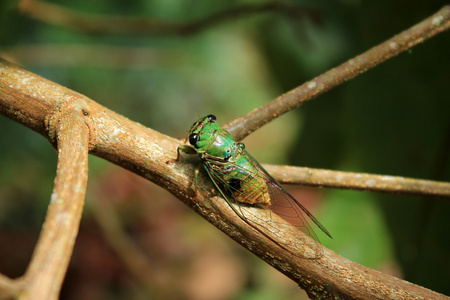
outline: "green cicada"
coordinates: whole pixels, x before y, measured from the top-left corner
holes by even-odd
[[[315,234],[303,216],[303,212],[326,234],[331,237],[330,233],[324,227],[311,213],[292,196],[246,151],[243,143],[236,143],[227,131],[217,124],[215,115],[208,115],[194,123],[189,132],[189,142],[193,147],[183,145],[178,148],[177,161],[181,151],[190,154],[198,154],[204,168],[217,189],[233,211],[245,222],[272,241],[297,256],[312,259],[320,257],[322,252],[320,244]],[[290,232],[286,236],[282,231]]]

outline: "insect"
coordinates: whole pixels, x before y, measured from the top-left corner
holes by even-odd
[[[320,222],[302,205],[292,196],[246,151],[243,143],[236,143],[229,133],[217,124],[215,115],[209,115],[200,119],[193,124],[189,133],[189,142],[193,147],[186,145],[179,146],[177,150],[177,161],[180,157],[180,151],[189,154],[198,154],[203,166],[217,190],[226,201],[230,207],[243,221],[251,226],[263,235],[284,249],[301,258],[315,259],[322,255],[322,248],[315,233],[304,218],[303,213],[307,215],[321,230],[331,238],[330,234]]]

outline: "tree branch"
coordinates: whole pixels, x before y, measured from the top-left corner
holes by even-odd
[[[446,299],[445,296],[399,279],[369,269],[352,262],[323,247],[323,255],[318,259],[304,259],[291,255],[297,251],[309,251],[300,245],[289,246],[292,252],[280,248],[273,240],[283,240],[293,238],[283,229],[274,233],[272,240],[264,236],[242,221],[216,193],[212,184],[207,178],[200,176],[197,183],[197,195],[193,192],[192,181],[196,166],[185,159],[175,163],[165,163],[174,159],[180,142],[129,120],[101,106],[88,98],[24,70],[5,61],[0,61],[0,112],[40,133],[52,141],[53,123],[44,120],[52,120],[53,112],[65,102],[82,101],[84,119],[90,131],[90,153],[108,160],[154,182],[169,191],[207,220],[239,243],[296,282],[313,298],[378,299],[404,299],[421,298]],[[265,218],[261,212],[255,209],[252,213],[257,214],[259,218]],[[34,271],[30,266],[29,272]]]
[[[75,11],[56,4],[38,0],[22,0],[19,5],[19,8],[22,13],[33,19],[49,24],[84,32],[90,34],[131,34],[176,35],[190,35],[199,33],[219,24],[260,13],[269,12],[276,12],[284,14],[288,16],[301,17],[307,15],[316,21],[320,19],[320,15],[314,10],[292,5],[278,1],[271,1],[261,4],[244,4],[219,12],[198,20],[180,23],[158,20],[147,18],[116,16],[110,16],[90,14]]]
[[[9,278],[2,274],[0,274],[0,299],[8,299],[13,298],[13,296],[18,294],[20,290],[23,285],[23,280],[17,279],[14,280]]]
[[[224,126],[236,140],[241,140],[252,132],[287,112],[324,93],[361,74],[389,59],[450,28],[450,5],[446,5],[436,13],[409,29],[376,46],[321,75],[282,95],[263,106],[259,107]]]
[[[55,137],[58,151],[58,164],[54,187],[45,222],[28,269],[24,277],[24,284],[22,288],[21,299],[58,299],[59,292],[71,257],[81,218],[86,190],[88,166],[88,148],[89,132],[84,121],[83,102],[79,101],[63,102],[58,112],[54,114],[49,122],[49,137]]]
[[[84,121],[85,115],[83,103],[77,100],[82,96],[74,92],[66,93],[65,89],[33,74],[23,70],[0,60],[0,112],[29,127],[47,137],[58,148],[58,164],[54,187],[45,222],[31,261],[28,269],[24,276],[16,280],[16,284],[20,282],[20,288],[14,287],[19,290],[23,299],[34,297],[41,299],[57,299],[72,252],[82,212],[87,181],[87,166],[89,131]],[[52,101],[40,101],[45,98]]]
[[[414,195],[430,197],[438,197],[450,199],[450,183],[427,180],[414,179],[396,176],[384,175],[376,175],[372,174],[347,172],[308,168],[303,167],[265,165],[264,166],[280,183],[299,184],[309,186],[359,190],[402,194],[407,195]]]

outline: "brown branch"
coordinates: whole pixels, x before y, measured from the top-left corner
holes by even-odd
[[[284,94],[263,106],[259,107],[224,126],[236,140],[241,140],[251,133],[274,119],[314,98],[369,70],[387,60],[440,33],[450,28],[450,5],[446,5],[440,10],[428,18],[407,30],[355,57],[346,62]]]
[[[58,163],[54,189],[51,197],[46,219],[33,255],[31,262],[25,275],[20,299],[58,299],[59,292],[71,257],[78,230],[83,208],[87,182],[88,160],[88,148],[89,132],[84,121],[83,104],[81,100],[71,102],[63,102],[59,108],[59,112],[53,115],[51,120],[48,120],[51,131],[48,136],[55,136],[58,152]]]
[[[57,299],[73,249],[81,217],[87,181],[88,140],[89,134],[83,118],[83,102],[63,102],[59,112],[55,114],[49,122],[53,132],[48,134],[56,137],[58,152],[58,164],[54,187],[43,228],[27,271],[23,277],[16,280],[10,280],[1,277],[0,291],[6,295],[15,295],[23,299]]]
[[[300,184],[309,186],[370,191],[392,193],[397,193],[407,195],[414,195],[430,197],[438,197],[450,199],[450,183],[427,180],[414,179],[396,176],[367,174],[368,173],[358,173],[337,171],[300,167],[284,166],[264,165],[271,175],[281,183],[296,184]]]
[[[82,211],[87,181],[87,165],[89,132],[84,121],[83,102],[77,101],[80,95],[74,93],[64,94],[64,89],[31,73],[23,72],[14,66],[1,62],[0,69],[0,107],[1,113],[9,116],[27,126],[44,135],[54,143],[58,150],[58,164],[54,187],[44,225],[28,269],[24,276],[14,281],[15,286],[11,286],[24,300],[33,297],[38,297],[32,299],[57,299],[71,255],[77,233]],[[43,97],[49,97],[53,102],[40,101]],[[28,89],[32,85],[35,89]]]
[[[290,5],[286,3],[278,1],[271,1],[261,4],[246,4],[216,13],[202,19],[194,21],[181,23],[171,22],[146,18],[117,16],[109,16],[90,14],[75,11],[59,5],[37,0],[22,0],[18,6],[21,12],[31,18],[48,24],[80,31],[91,34],[141,34],[166,35],[192,35],[208,29],[219,24],[256,14],[267,12],[276,12],[297,18],[307,15],[314,20],[320,20],[319,14],[313,10]]]
[[[270,239],[260,234],[241,220],[215,192],[212,183],[201,175],[197,183],[197,196],[193,191],[192,180],[196,166],[185,160],[175,163],[166,163],[174,158],[180,142],[129,120],[115,113],[87,98],[4,61],[0,61],[0,112],[40,133],[51,140],[51,136],[45,122],[62,103],[75,99],[84,102],[83,112],[91,134],[89,143],[92,154],[106,159],[154,182],[172,193],[216,227],[300,285],[312,298],[379,299],[410,299],[414,298],[439,299],[449,299],[445,296],[399,279],[369,269],[347,260],[324,247],[321,259],[302,259],[281,248]],[[290,237],[289,232],[278,231],[272,238],[279,241]],[[254,214],[264,217],[261,213],[255,210]]]
[[[2,274],[0,274],[0,299],[8,299],[13,298],[13,296],[18,294],[23,284],[22,281],[24,280],[16,279],[14,280],[9,278]]]

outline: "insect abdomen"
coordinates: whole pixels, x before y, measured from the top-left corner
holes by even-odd
[[[234,166],[229,168],[224,168],[223,173],[225,175],[224,179],[232,188],[234,196],[238,202],[254,205],[255,204],[261,204],[265,206],[270,205],[270,197],[266,183],[264,179],[258,175],[258,171],[250,162],[247,157],[242,155],[238,157]]]
[[[265,182],[262,178],[256,177],[252,177],[248,175],[243,179],[241,180],[240,184],[241,184],[240,188],[236,191],[234,193],[236,200],[242,203],[255,204],[270,205],[270,198],[267,186]]]

